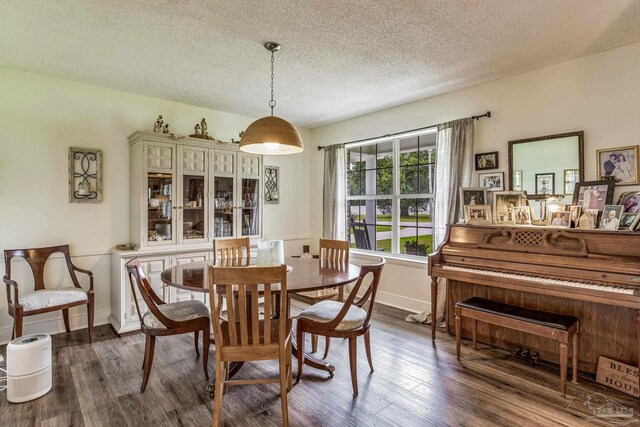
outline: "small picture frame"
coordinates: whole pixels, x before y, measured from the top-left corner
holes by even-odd
[[[625,192],[620,195],[617,205],[624,205],[623,213],[640,213],[640,191],[634,191],[632,192]]]
[[[514,208],[514,219],[515,225],[532,225],[531,210],[529,206],[522,206]]]
[[[535,173],[535,194],[555,194],[555,173]]]
[[[618,230],[620,221],[624,207],[621,205],[605,205],[602,214],[599,226],[599,229],[606,230]]]
[[[498,160],[498,151],[491,152],[481,153],[475,154],[475,164],[476,170],[483,170],[498,169],[499,165]]]
[[[522,177],[523,171],[521,170],[516,170],[513,172],[512,181],[512,187],[514,191],[522,191]]]
[[[519,191],[502,191],[493,193],[494,197],[493,200],[493,216],[496,224],[515,224],[515,216],[514,209],[526,205],[526,203],[523,198],[523,192]]]
[[[491,224],[492,220],[491,213],[491,207],[488,205],[464,205],[465,223],[468,224],[474,224],[478,225],[487,224]]]
[[[615,183],[613,180],[602,180],[598,181],[580,182],[575,184],[572,205],[577,205],[581,206],[583,213],[587,210],[598,210],[598,212],[602,212],[604,206],[612,203],[613,194]]]
[[[459,191],[460,193],[460,202],[462,206],[475,205],[485,205],[489,204],[489,200],[487,198],[487,189],[483,187],[460,187]]]
[[[504,172],[494,172],[492,173],[479,173],[478,178],[480,187],[483,187],[492,192],[499,191],[503,191],[505,187],[504,186]]]
[[[597,170],[597,175],[598,179],[613,179],[617,185],[635,185],[639,183],[638,177],[639,173],[638,161],[639,153],[639,145],[631,146],[607,149],[596,150]]]
[[[618,230],[632,231],[637,228],[637,227],[640,222],[640,213],[622,213],[619,223]]]
[[[582,211],[582,210],[581,206],[575,205],[569,205],[571,206],[567,206],[567,210],[571,212],[571,221],[575,224],[577,225],[579,221]]]
[[[579,180],[579,169],[564,169],[564,195],[571,195],[574,193],[575,185]]]
[[[550,211],[547,215],[547,225],[551,227],[565,228],[569,228],[571,225],[571,211],[556,211],[554,212]]]

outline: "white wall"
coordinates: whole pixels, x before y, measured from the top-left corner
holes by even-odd
[[[627,46],[428,99],[317,128],[311,130],[311,141],[313,146],[333,144],[407,130],[491,111],[493,117],[476,122],[475,152],[499,150],[500,168],[507,175],[507,141],[512,140],[581,130],[585,131],[585,176],[588,181],[596,178],[595,150],[599,148],[635,145],[640,144],[640,121],[637,116],[640,109],[640,42]],[[428,282],[424,265],[420,274],[403,266],[386,269],[380,290],[392,297],[381,294],[381,301],[416,311],[428,308]],[[322,234],[322,179],[323,155],[312,148],[310,156],[310,203],[312,243]],[[617,187],[614,202],[619,192],[640,189],[640,187]],[[477,184],[477,172],[473,179]]]
[[[33,74],[0,67],[0,249],[37,247],[69,243],[76,265],[94,270],[96,297],[96,324],[106,323],[110,304],[109,249],[117,244],[129,242],[129,148],[126,137],[136,130],[151,130],[157,115],[162,113],[172,132],[182,135],[192,133],[194,124],[206,117],[212,137],[223,140],[238,139],[238,133],[246,128],[255,118],[236,115]],[[302,244],[308,243],[309,217],[307,198],[309,184],[307,170],[309,150],[299,155],[264,159],[265,164],[281,166],[281,202],[277,205],[264,205],[264,231],[267,236],[289,239],[286,246],[290,252],[300,253]],[[67,151],[69,146],[91,147],[103,149],[104,185],[103,203],[98,204],[68,203]],[[25,324],[40,323],[25,327],[25,331],[61,331],[62,323],[59,313],[29,317]],[[0,343],[10,339],[12,320],[7,314],[6,295],[3,289],[0,293]],[[65,280],[61,260],[54,260],[48,268],[47,277]],[[21,262],[15,274],[33,288],[26,264]],[[72,311],[73,325],[78,326],[86,322],[83,309]],[[308,141],[308,130],[300,129],[303,139]]]

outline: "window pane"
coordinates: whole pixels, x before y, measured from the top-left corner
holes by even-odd
[[[348,201],[348,208],[349,216],[348,220],[349,230],[350,246],[354,248],[384,251],[391,252],[391,247],[392,231],[391,206],[392,200],[383,199],[381,200],[352,200]]]
[[[425,256],[433,250],[432,243],[432,219],[433,199],[429,198],[418,198],[414,199],[402,199],[400,203],[401,207],[400,230],[400,253],[419,256]]]
[[[418,148],[419,138],[416,136],[400,140],[400,166],[418,165]]]
[[[391,195],[393,191],[393,169],[391,168],[376,169],[376,195]]]
[[[360,147],[358,147],[353,149],[347,150],[347,171],[350,172],[358,171],[365,167],[361,159]]]
[[[418,192],[419,166],[400,166],[400,194],[417,194]]]
[[[364,171],[356,171],[352,172],[347,172],[347,180],[348,184],[347,193],[348,195],[353,196],[364,195],[364,190],[366,185],[365,180],[365,175]]]
[[[393,164],[393,145],[392,141],[387,142],[379,143],[375,145],[376,149],[376,168],[392,168]]]
[[[435,190],[435,165],[426,165],[422,166],[419,166],[418,189],[417,194],[433,194]]]
[[[421,135],[419,138],[419,163],[422,165],[435,163],[435,151],[436,135],[434,132],[433,134]]]

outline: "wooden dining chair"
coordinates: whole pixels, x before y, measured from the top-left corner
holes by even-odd
[[[150,375],[154,354],[156,337],[182,334],[194,332],[195,354],[200,357],[198,345],[199,333],[203,331],[203,367],[205,378],[209,380],[208,369],[208,359],[210,343],[210,324],[209,311],[205,304],[200,301],[192,300],[170,303],[166,303],[156,294],[146,277],[137,259],[133,259],[126,264],[131,286],[132,296],[140,320],[141,330],[146,335],[145,352],[143,366],[144,372],[140,393],[144,392]],[[136,286],[147,307],[148,311],[143,315],[136,296]]]
[[[371,372],[374,371],[371,354],[370,341],[370,333],[371,317],[383,267],[386,259],[382,258],[378,264],[361,266],[361,271],[358,279],[345,302],[326,300],[313,305],[304,310],[298,315],[296,329],[298,369],[297,382],[302,376],[305,358],[304,348],[305,340],[305,333],[310,333],[327,337],[349,338],[349,354],[351,375],[354,397],[358,396],[357,371],[357,337],[364,335],[366,353]],[[356,301],[357,295],[365,278],[368,274],[372,275],[370,284],[362,296]],[[362,307],[368,302],[367,308]]]
[[[213,426],[220,426],[220,421],[223,395],[226,386],[271,383],[280,383],[283,426],[288,425],[287,390],[291,381],[291,320],[285,316],[271,317],[272,294],[279,294],[280,304],[280,313],[287,313],[287,297],[286,293],[287,279],[286,265],[271,267],[210,267],[209,284],[210,299],[213,303],[212,316],[214,327],[216,355],[216,376],[215,380]],[[229,363],[266,360],[279,360],[279,377],[237,380],[228,379]],[[227,303],[227,320],[221,318],[221,306],[217,295],[225,295]],[[264,296],[264,316],[260,315],[259,299]]]
[[[250,237],[245,238],[229,239],[215,239],[213,242],[213,258],[214,262],[218,262],[222,265],[229,266],[233,266],[248,265],[250,261]]]
[[[337,269],[346,268],[349,262],[349,249],[350,245],[349,241],[324,239],[320,239],[319,244],[320,250],[319,257],[321,267]],[[290,293],[290,298],[312,305],[321,301],[335,299],[342,302],[344,299],[344,286],[314,291]],[[313,353],[317,352],[318,339],[317,335],[312,334],[311,340]],[[324,353],[323,358],[327,357],[330,346],[330,338],[326,336]]]
[[[66,333],[70,333],[69,314],[69,308],[82,305],[87,305],[89,342],[93,340],[94,305],[93,276],[91,271],[80,268],[73,264],[70,255],[68,245],[41,248],[9,250],[4,250],[5,270],[4,281],[6,286],[9,315],[14,318],[12,338],[22,337],[23,317],[54,311],[62,310]],[[53,253],[62,253],[73,285],[72,287],[45,287],[44,272],[46,263]],[[22,257],[28,262],[34,277],[34,291],[19,295],[19,287],[17,282],[11,278],[11,260],[15,257]],[[86,291],[81,287],[76,272],[86,274],[89,279],[89,287]],[[10,293],[13,289],[13,297]]]

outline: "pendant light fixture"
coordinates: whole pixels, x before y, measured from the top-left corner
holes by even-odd
[[[269,103],[271,110],[271,115],[259,119],[252,123],[240,136],[240,150],[244,152],[267,155],[281,155],[294,154],[302,152],[304,148],[302,139],[299,133],[295,127],[285,120],[273,115],[273,111],[276,104],[274,97],[274,53],[281,49],[281,45],[274,42],[269,42],[264,45],[267,50],[271,52],[271,99]]]

